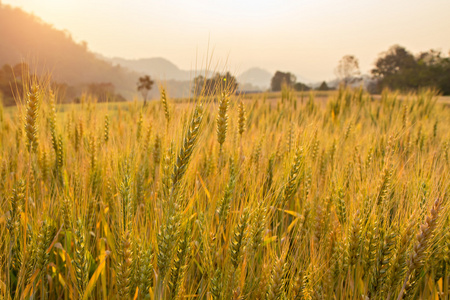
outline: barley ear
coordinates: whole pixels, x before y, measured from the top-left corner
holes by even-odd
[[[231,260],[234,267],[235,268],[237,268],[240,261],[241,254],[242,252],[243,242],[245,230],[247,227],[247,225],[249,214],[247,210],[245,210],[240,218],[239,222],[236,227],[234,233],[233,239],[232,239],[230,248],[231,256]]]
[[[290,173],[285,187],[283,196],[282,207],[291,200],[295,193],[298,185],[299,177],[301,176],[301,172],[304,164],[304,161],[303,148],[298,148],[296,152],[293,165],[292,165]]]
[[[424,223],[420,226],[420,230],[416,237],[416,243],[410,256],[407,264],[408,268],[407,274],[400,292],[397,299],[398,300],[402,299],[407,284],[413,272],[419,269],[423,266],[426,256],[427,250],[429,249],[432,238],[435,230],[437,226],[437,223],[442,202],[439,198],[434,203],[432,209],[431,207],[430,213],[426,218]]]
[[[228,116],[229,98],[226,94],[225,92],[222,92],[219,104],[219,110],[218,115],[216,120],[217,124],[217,136],[218,142],[220,145],[220,151],[222,151],[223,144],[225,141],[227,132],[228,124]]]
[[[109,115],[107,114],[105,115],[104,126],[104,141],[106,144],[109,140]]]
[[[176,189],[180,181],[185,173],[197,140],[199,135],[200,128],[203,118],[203,112],[204,114],[203,106],[200,102],[196,107],[193,114],[188,128],[184,136],[183,143],[179,151],[174,167],[172,177],[172,192]]]
[[[83,296],[84,292],[87,285],[89,274],[89,264],[87,256],[86,241],[85,232],[84,228],[83,223],[79,218],[76,223],[76,227],[74,231],[74,237],[75,251],[73,260],[76,278],[77,282],[77,287],[81,299]]]
[[[169,125],[171,115],[170,117],[170,115],[168,102],[166,94],[165,89],[161,87],[161,102],[163,106],[165,116],[167,124],[167,128]]]
[[[28,94],[25,122],[25,130],[27,138],[27,147],[30,152],[36,152],[38,145],[38,118],[39,102],[40,94],[38,85],[33,85],[30,92]]]
[[[130,230],[125,230],[120,238],[121,240],[120,246],[118,250],[118,262],[116,266],[116,270],[117,290],[120,299],[129,299],[131,291],[131,276],[132,256]]]
[[[270,300],[274,300],[283,299],[282,297],[284,289],[284,276],[286,265],[283,257],[281,257],[276,260],[272,274],[271,283],[270,288],[267,295],[267,299]]]
[[[239,102],[238,111],[238,131],[241,136],[243,136],[242,135],[246,129],[246,111],[244,105],[242,101]]]

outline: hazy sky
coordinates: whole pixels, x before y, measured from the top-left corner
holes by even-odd
[[[220,62],[221,69],[227,60],[229,69],[235,74],[257,66],[272,72],[278,70],[291,72],[313,81],[334,78],[334,70],[343,55],[352,54],[359,58],[361,70],[366,74],[371,69],[379,53],[385,51],[394,44],[400,44],[415,53],[433,48],[441,50],[447,55],[450,49],[450,0],[313,0],[253,0],[249,1],[241,0],[192,0],[188,1],[174,0],[151,1],[144,0],[0,0],[5,3],[21,7],[28,12],[32,12],[57,28],[69,30],[76,41],[86,41],[90,50],[110,57],[117,56],[127,58],[164,57],[183,69],[199,68],[203,66],[208,50],[213,51],[213,62]]]

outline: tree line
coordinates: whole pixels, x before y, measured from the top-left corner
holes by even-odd
[[[370,82],[365,86],[370,93],[379,93],[384,89],[399,90],[403,92],[416,91],[421,88],[435,88],[445,95],[450,95],[450,57],[442,55],[441,51],[431,50],[414,55],[403,47],[395,44],[385,52],[381,53],[375,63],[375,67],[371,71]],[[0,99],[3,98],[3,105],[14,105],[14,93],[22,94],[22,74],[29,74],[29,67],[25,62],[11,66],[6,64],[0,68]],[[126,100],[120,95],[115,93],[115,87],[111,82],[99,83],[91,83],[82,87],[76,87],[53,82],[54,88],[62,91],[66,99],[75,99],[83,90],[97,97],[99,101],[108,101],[113,99],[121,101]],[[200,75],[194,78],[192,91],[194,95],[199,93],[210,95],[219,90],[237,91],[239,85],[236,78],[228,72],[224,74],[217,73],[209,78]],[[349,85],[355,84],[359,85],[363,83],[358,60],[354,55],[346,55],[339,62],[335,70],[338,84]],[[298,91],[309,91],[313,87],[301,82],[297,82],[296,76],[289,72],[276,71],[271,80],[270,90],[275,91],[281,91],[283,84]],[[145,100],[153,84],[149,76],[140,77],[137,88]],[[334,89],[324,81],[315,89],[323,91]]]
[[[232,75],[228,72],[224,74],[216,73],[215,75],[209,78],[203,77],[205,76],[200,75],[194,78],[193,86],[192,91],[194,95],[198,94],[211,95],[219,91],[229,91],[234,92],[238,90],[238,85],[236,77]]]
[[[399,90],[403,92],[417,91],[422,88],[435,88],[445,95],[450,95],[450,57],[443,55],[441,51],[431,50],[414,55],[403,47],[398,45],[394,45],[385,52],[381,53],[375,62],[375,66],[371,71],[370,80],[366,86],[369,92],[374,93],[379,93],[386,88],[393,90]],[[338,84],[348,85],[364,83],[360,72],[358,59],[352,55],[346,55],[339,62],[335,70]],[[283,85],[287,85],[299,91],[309,91],[311,87],[304,83],[296,82],[296,77],[289,72],[283,72],[277,71],[272,78],[271,83],[271,91],[280,91]],[[330,90],[325,81],[316,89],[321,90]]]
[[[0,100],[4,106],[8,106],[15,105],[17,98],[22,96],[24,92],[24,86],[31,85],[34,79],[40,78],[40,80],[45,82],[47,78],[45,74],[39,75],[32,73],[28,64],[24,63],[19,63],[14,65],[4,64],[0,69]],[[62,103],[68,103],[73,101],[76,103],[80,101],[80,96],[84,93],[90,94],[96,98],[98,102],[116,101],[125,101],[125,98],[121,94],[117,93],[114,84],[110,82],[92,82],[84,84],[71,85],[54,81],[50,81],[49,75],[48,78],[50,85],[53,90],[58,92],[58,100]]]
[[[450,56],[444,57],[440,51],[435,50],[431,50],[414,55],[403,47],[395,45],[379,57],[375,64],[375,68],[371,72],[376,82],[375,91],[379,91],[385,88],[408,91],[426,87],[430,87],[438,89],[442,93],[446,95],[450,95]]]

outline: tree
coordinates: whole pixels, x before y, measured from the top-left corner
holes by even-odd
[[[316,90],[321,91],[326,91],[330,90],[330,89],[325,81],[324,80],[321,84]]]
[[[26,63],[22,62],[17,64],[12,68],[15,78],[22,78],[27,76],[28,73],[29,75],[30,70],[29,65]]]
[[[138,91],[140,91],[144,99],[144,106],[146,105],[147,101],[148,94],[151,89],[153,84],[154,84],[154,80],[153,82],[148,75],[146,75],[144,76],[139,78],[138,87],[137,86]]]
[[[296,82],[296,78],[295,75],[294,75],[289,72],[284,73],[284,72],[277,71],[274,75],[271,80],[271,90],[274,91],[281,91],[282,86],[284,85],[291,86]]]
[[[14,99],[16,95],[21,95],[23,91],[22,71],[27,72],[28,71],[22,68],[28,65],[20,63],[13,66],[7,64],[3,65],[0,69],[0,92],[3,97],[3,105],[13,105],[16,103]]]
[[[192,93],[195,95],[199,95],[202,91],[204,87],[205,81],[205,77],[201,76],[203,75],[198,75],[198,76],[194,78],[194,81],[192,89]]]
[[[311,87],[303,83],[299,82],[298,82],[294,84],[294,89],[297,91],[307,91],[311,90]]]
[[[212,78],[206,78],[200,75],[194,78],[193,93],[197,95],[202,93],[205,95],[214,95],[223,91],[230,93],[234,93],[238,87],[237,79],[228,72],[225,74],[216,73]]]
[[[361,75],[359,67],[359,63],[357,59],[352,55],[346,55],[340,60],[338,65],[336,69],[335,68],[335,73],[338,78],[342,84],[347,85],[348,85],[358,80],[359,76]]]
[[[398,45],[394,45],[386,52],[382,53],[378,59],[375,64],[376,68],[372,70],[372,73],[375,77],[382,78],[388,77],[403,72],[408,69],[412,69],[416,66],[416,62],[414,56],[409,52],[405,48]]]
[[[378,82],[378,89],[380,90],[386,87],[393,89],[412,89],[417,88],[417,85],[413,83],[411,79],[414,75],[415,70],[417,70],[417,63],[413,55],[404,48],[398,45],[393,45],[388,51],[381,54],[375,63],[375,67],[371,72],[374,77]]]
[[[403,47],[394,44],[388,51],[381,54],[375,64],[375,68],[372,71],[373,78],[377,81],[377,87],[376,92],[380,92],[384,88],[396,89],[406,91],[429,87],[439,89],[445,95],[450,94],[450,57],[443,57],[441,51],[431,50],[419,54],[415,56]]]
[[[211,89],[215,89],[216,92],[220,92],[225,91],[230,93],[234,93],[237,89],[238,87],[237,79],[228,72],[227,73],[223,75],[218,73],[212,78],[211,79],[210,78],[211,82],[209,85],[210,90]],[[213,94],[215,93],[214,91]],[[208,83],[208,79],[207,82]]]
[[[115,88],[113,84],[109,82],[103,82],[101,83],[90,83],[87,87],[88,92],[93,95],[97,98],[99,102],[105,102],[115,97]]]

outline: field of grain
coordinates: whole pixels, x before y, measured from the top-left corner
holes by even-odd
[[[85,97],[80,105],[56,106],[58,98],[43,84],[30,86],[16,108],[0,109],[0,299],[449,299],[450,261],[449,203],[450,183],[450,107],[439,101],[435,91],[425,91],[405,96],[386,91],[376,100],[361,90],[341,89],[325,98],[310,93],[301,94],[286,89],[276,98],[258,95],[243,98],[219,91],[217,97],[198,97],[179,104],[165,96],[145,107],[139,101],[120,104],[97,104],[93,98]]]

